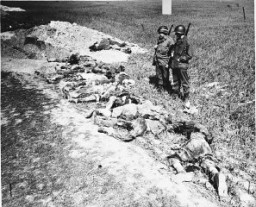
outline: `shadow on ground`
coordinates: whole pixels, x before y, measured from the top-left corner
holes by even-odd
[[[157,81],[157,77],[155,75],[151,75],[150,77],[149,75],[149,84],[150,84],[157,88],[158,86]]]
[[[19,81],[12,77],[11,73],[2,73],[1,86],[1,152],[2,158],[1,162],[2,172],[2,201],[4,206],[27,206],[29,202],[38,201],[48,195],[62,188],[62,184],[57,179],[64,168],[65,162],[60,162],[63,154],[62,148],[56,146],[62,144],[61,137],[61,128],[56,125],[52,125],[49,120],[49,110],[53,107],[54,101],[48,99],[37,90],[23,88]]]

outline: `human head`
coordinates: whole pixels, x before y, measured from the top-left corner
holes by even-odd
[[[168,35],[168,27],[166,26],[160,26],[157,31],[159,35],[160,34]]]
[[[176,26],[174,31],[176,36],[179,37],[180,37],[184,35],[185,35],[186,30],[184,25],[180,25]]]

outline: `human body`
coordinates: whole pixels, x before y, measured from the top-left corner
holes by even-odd
[[[182,25],[180,25],[176,27],[174,31],[176,36],[176,41],[171,50],[170,66],[172,70],[173,76],[173,92],[179,95],[183,101],[188,101],[189,95],[189,88],[190,90],[188,72],[187,72],[189,65],[189,61],[192,57],[189,43],[185,34],[186,28]],[[181,90],[181,86],[183,90],[182,92]]]
[[[159,89],[169,89],[169,70],[168,65],[170,57],[170,53],[169,52],[171,47],[174,43],[173,39],[172,38],[168,36],[168,28],[165,26],[160,26],[158,30],[159,35],[158,39],[157,44],[155,47],[155,51],[154,60],[153,62],[156,67],[156,71],[157,85]]]
[[[209,177],[210,182],[217,188],[218,194],[221,197],[227,197],[227,187],[225,174],[223,174],[221,170],[218,166],[218,164],[214,156],[211,148],[208,142],[207,136],[201,132],[193,132],[189,137],[189,139],[187,143],[181,147],[178,151],[171,155],[167,157],[170,164],[175,168],[178,173],[186,173],[185,169],[182,165],[182,163],[186,163],[190,162],[193,163],[198,162],[200,166],[203,170]]]

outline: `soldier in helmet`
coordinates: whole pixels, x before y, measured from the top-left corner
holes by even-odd
[[[190,46],[187,39],[186,34],[185,36],[186,31],[185,27],[182,25],[177,25],[174,31],[176,36],[176,41],[174,45],[171,50],[170,66],[172,70],[173,76],[173,84],[172,88],[174,93],[178,94],[183,101],[185,101],[185,106],[189,108],[190,106],[189,99],[188,101],[189,95],[189,77],[187,72],[189,64],[189,61],[192,57],[190,49]],[[183,90],[182,92],[181,90],[181,86]]]
[[[155,53],[153,61],[153,65],[157,66],[156,67],[156,73],[157,81],[157,85],[160,90],[162,89],[166,89],[168,90],[170,85],[169,82],[169,74],[168,63],[170,58],[170,54],[169,51],[171,47],[174,43],[174,40],[170,37],[168,35],[168,27],[166,26],[160,26],[157,31],[159,35],[157,42],[157,44],[155,47]]]

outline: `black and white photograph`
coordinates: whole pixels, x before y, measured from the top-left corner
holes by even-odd
[[[256,207],[256,150],[255,127],[255,0],[140,0],[22,1],[5,0],[0,2],[1,20],[1,206],[6,207],[222,207]]]

